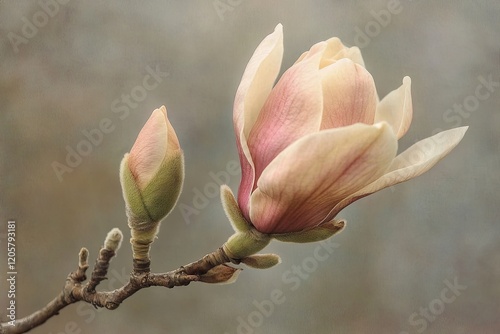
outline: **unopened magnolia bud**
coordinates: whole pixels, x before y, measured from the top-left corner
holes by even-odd
[[[122,242],[123,236],[122,232],[117,228],[113,228],[107,235],[105,239],[104,246],[107,249],[115,252],[116,253],[120,247]]]
[[[89,252],[87,248],[84,247],[80,249],[79,256],[79,267],[88,267],[88,260]]]
[[[124,198],[127,205],[127,211],[130,227],[139,230],[146,230],[150,229],[169,213],[175,205],[181,192],[184,176],[184,169],[183,154],[174,130],[167,118],[166,109],[163,105],[162,107],[154,111],[139,134],[129,154],[126,154],[121,163],[120,176]]]
[[[182,188],[184,177],[184,165],[183,154],[175,132],[167,117],[167,109],[163,106],[154,111],[140,132],[129,154],[125,155],[121,163],[120,172],[120,179],[124,198],[126,205],[129,226],[132,230],[132,242],[134,254],[134,259],[144,263],[149,262],[149,246],[154,240],[159,229],[159,222],[171,212],[179,197]]]

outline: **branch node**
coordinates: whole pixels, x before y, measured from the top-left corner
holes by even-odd
[[[135,275],[139,275],[147,273],[151,272],[150,271],[150,261],[148,260],[142,260],[133,258],[133,272]]]

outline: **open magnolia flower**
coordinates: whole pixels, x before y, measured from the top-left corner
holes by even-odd
[[[397,156],[397,142],[407,131],[412,120],[411,79],[405,76],[402,85],[379,101],[372,75],[365,69],[360,50],[356,47],[346,48],[337,37],[314,45],[298,59],[296,63],[286,71],[274,86],[275,81],[280,69],[283,51],[282,25],[278,25],[273,33],[266,37],[257,48],[247,66],[236,95],[234,107],[234,124],[242,172],[237,202],[243,218],[262,234],[283,236],[303,233],[334,224],[341,230],[344,222],[333,220],[339,211],[354,201],[389,186],[408,180],[425,172],[451,151],[460,142],[466,131],[466,127],[445,131],[417,143]]]

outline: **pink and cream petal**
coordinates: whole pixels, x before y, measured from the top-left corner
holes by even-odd
[[[235,100],[233,117],[235,128],[237,132],[243,131],[247,138],[249,133],[272,89],[279,72],[283,55],[283,36],[282,25],[278,24],[273,33],[267,36],[259,45],[247,65],[236,94]]]
[[[315,132],[320,129],[322,114],[322,91],[318,65],[326,44],[318,43],[303,61],[293,66],[285,72],[270,94],[263,108],[248,137],[248,145],[255,167],[255,180],[257,180],[264,169],[279,153],[296,140],[308,134]]]
[[[413,111],[412,109],[411,88],[411,80],[408,76],[403,79],[403,84],[397,89],[391,92],[380,101],[377,107],[375,118],[375,122],[385,121],[389,123],[399,139],[407,132],[411,124]]]
[[[314,227],[323,222],[331,209],[339,201],[380,177],[387,169],[397,150],[397,141],[388,124],[380,123],[375,125],[357,124],[341,128],[322,131],[303,137],[279,154],[263,172],[251,197],[250,214],[251,221],[258,230],[264,233],[282,233],[298,231]]]
[[[365,68],[349,59],[342,59],[319,71],[322,79],[323,95],[323,115],[321,129],[326,129],[340,127],[358,123],[373,124],[377,106],[376,91],[374,80],[371,75]]]
[[[167,152],[168,141],[166,108],[154,109],[152,114],[140,132],[130,152],[128,162],[129,167],[132,174],[141,188],[146,186],[156,173],[164,159]]]
[[[276,27],[273,33],[269,35],[260,43],[250,60],[246,68],[236,94],[234,108],[233,119],[242,172],[242,176],[238,194],[238,201],[242,210],[244,215],[248,217],[248,206],[249,198],[254,182],[254,167],[247,143],[247,137],[257,118],[273,86],[280,69],[283,53],[283,35],[281,23]]]
[[[254,166],[249,153],[246,143],[243,145],[237,142],[237,147],[239,155],[240,161],[241,174],[241,178],[238,190],[238,203],[245,218],[249,220],[249,207],[250,195],[253,188],[255,175]]]
[[[420,141],[413,145],[395,158],[391,164],[387,172],[381,177],[367,186],[349,196],[337,204],[330,215],[334,216],[349,204],[363,197],[385,188],[414,178],[426,172],[453,150],[463,138],[468,127],[461,127],[441,132],[433,136]]]

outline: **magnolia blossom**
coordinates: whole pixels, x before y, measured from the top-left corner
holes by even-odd
[[[278,25],[273,33],[266,37],[257,48],[247,66],[236,94],[234,109],[234,124],[242,172],[242,177],[238,193],[238,204],[243,215],[261,233],[275,234],[306,231],[330,221],[346,206],[356,200],[389,186],[408,180],[425,172],[452,150],[464,136],[466,127],[445,131],[419,142],[397,156],[397,142],[407,131],[412,120],[411,81],[409,77],[403,78],[403,85],[379,101],[372,75],[365,69],[360,50],[356,47],[346,48],[337,37],[315,44],[290,67],[274,85],[280,69],[283,51],[282,25]]]

